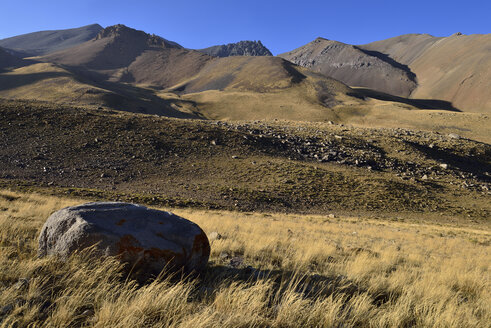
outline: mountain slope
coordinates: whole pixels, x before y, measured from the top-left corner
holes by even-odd
[[[71,48],[56,52],[41,58],[45,61],[53,62],[73,67],[80,66],[91,69],[108,70],[115,69],[127,66],[132,63],[135,59],[145,51],[151,49],[176,48],[180,49],[182,47],[172,42],[168,42],[164,39],[157,36],[148,34],[142,31],[135,30],[122,25],[115,25],[104,29],[99,32],[96,37],[91,40]]]
[[[196,74],[206,61],[211,60],[210,56],[191,50],[183,49],[180,45],[157,36],[129,28],[123,25],[115,25],[104,29],[93,39],[77,46],[41,57],[40,60],[67,66],[87,75],[88,71],[97,73],[97,78],[114,82],[125,82],[152,86],[158,88],[169,87]]]
[[[371,51],[377,51],[387,55],[393,59],[405,65],[409,65],[437,41],[443,38],[433,36],[428,34],[406,34],[403,35],[358,46],[363,49]]]
[[[24,54],[24,56],[33,56],[42,55],[68,48],[69,48],[87,41],[95,37],[103,27],[97,24],[93,24],[77,28],[61,30],[43,31],[30,33],[12,37],[0,40],[0,47],[11,49]]]
[[[418,87],[411,96],[415,98],[425,98],[440,99],[452,102],[457,108],[472,112],[491,113],[491,57],[491,34],[481,35],[463,35],[457,33],[449,37],[441,38],[426,35],[410,34],[371,43],[360,47],[367,50],[379,51],[402,63],[407,64],[417,77]]]
[[[391,94],[405,97],[409,96],[416,86],[414,74],[405,66],[386,58],[382,55],[374,52],[368,52],[354,46],[335,41],[328,40],[321,38],[317,39],[301,47],[289,52],[278,55],[281,57],[301,66],[310,68],[323,74],[339,80],[351,86],[366,87]]]
[[[283,59],[270,56],[237,56],[222,58],[212,57],[197,51],[185,49],[173,44],[169,44],[163,39],[120,25],[103,29],[96,38],[78,46],[48,55],[39,60],[65,66],[87,78],[114,83],[123,82],[135,86],[149,88],[158,91],[160,96],[182,107],[179,109],[199,114],[207,118],[231,118],[242,119],[275,113],[276,117],[282,116],[305,120],[326,118],[326,108],[335,106],[345,101],[359,103],[364,101],[351,95],[357,93],[340,82],[311,72],[307,72]],[[317,113],[313,116],[308,114],[312,109]],[[241,99],[239,104],[235,99]]]
[[[223,45],[219,45],[197,50],[199,51],[215,57],[241,56],[272,56],[272,53],[259,41],[240,41],[240,42]]]

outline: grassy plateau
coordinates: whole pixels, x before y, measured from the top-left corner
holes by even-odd
[[[212,250],[209,266],[201,277],[161,277],[148,284],[140,285],[126,277],[120,265],[113,259],[92,259],[88,251],[76,254],[64,263],[52,258],[37,259],[37,236],[44,221],[52,212],[66,206],[82,203],[86,200],[14,192],[2,189],[0,196],[0,327],[315,327],[488,327],[491,320],[490,251],[491,234],[487,230],[461,224],[418,224],[394,220],[370,219],[361,217],[254,213],[190,209],[173,209],[176,213],[196,222],[210,235]]]

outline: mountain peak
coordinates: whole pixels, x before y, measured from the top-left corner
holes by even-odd
[[[213,46],[208,48],[197,50],[199,51],[215,57],[243,56],[272,56],[272,53],[264,46],[260,40],[254,41],[246,40],[234,43],[230,43],[225,45],[221,45]]]
[[[118,25],[109,26],[100,31],[95,38],[95,40],[99,40],[105,38],[114,38],[123,41],[129,42],[133,42],[136,40],[141,41],[145,41],[147,45],[151,46],[155,46],[165,48],[183,48],[179,44],[165,39],[161,37],[154,34],[149,34],[143,31],[134,29],[126,26],[122,24],[116,24]]]

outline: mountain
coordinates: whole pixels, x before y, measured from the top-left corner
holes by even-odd
[[[0,97],[14,99],[29,99],[99,110],[109,109],[171,117],[225,120],[274,120],[279,119],[314,122],[332,121],[337,123],[363,126],[392,128],[397,127],[431,130],[488,140],[488,119],[483,114],[469,113],[460,113],[449,102],[423,99],[410,99],[368,89],[352,88],[337,80],[279,57],[267,56],[234,56],[222,58],[183,48],[174,42],[120,25],[104,28],[92,39],[81,44],[46,55],[24,60],[17,65],[6,67],[0,72]],[[372,66],[389,64],[393,59],[388,56],[383,60],[372,54],[375,50],[361,50],[357,47],[344,47],[347,54],[354,52],[373,61]]]
[[[397,62],[380,53],[373,51],[367,51],[352,45],[342,43],[321,38],[318,38],[313,41],[301,47],[289,52],[278,55],[300,66],[306,67],[341,81],[351,86],[365,87],[391,94],[405,97],[409,96],[416,87],[415,76],[408,67]]]
[[[332,118],[332,112],[325,110],[347,102],[355,104],[364,103],[363,97],[342,83],[295,65],[281,58],[269,56],[239,56],[222,58],[210,56],[194,50],[185,49],[160,37],[119,25],[102,29],[95,38],[76,46],[36,58],[36,64],[16,69],[0,76],[3,85],[0,89],[0,95],[9,98],[26,98],[96,107],[106,107],[135,112],[177,117],[228,118],[242,119],[267,117],[274,118],[280,117],[301,120],[323,120]]]
[[[240,56],[272,56],[272,53],[259,41],[240,41],[240,42],[223,45],[218,45],[210,47],[203,49],[199,49],[200,52],[205,53],[211,56],[219,57]]]
[[[411,96],[415,98],[425,98],[440,99],[452,102],[454,106],[465,111],[487,113],[491,113],[491,57],[491,34],[462,35],[460,32],[448,37],[436,37],[426,34],[409,34],[360,46],[360,48],[371,51],[377,51],[385,54],[394,60],[408,66],[417,76],[418,86]]]
[[[169,41],[158,36],[129,28],[123,25],[114,25],[101,30],[95,38],[80,45],[41,57],[41,61],[59,64],[82,71],[98,72],[100,78],[114,82],[123,82],[148,85],[160,88],[168,87],[194,75],[199,71],[206,61],[211,60],[211,57],[196,51],[185,49],[177,43]]]
[[[72,47],[87,41],[95,37],[103,28],[97,24],[93,24],[77,28],[61,30],[56,30],[35,32],[12,37],[0,40],[0,47],[2,47],[14,50],[24,55],[25,57],[43,55],[53,52]]]

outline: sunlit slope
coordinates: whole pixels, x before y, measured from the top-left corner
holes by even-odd
[[[458,33],[449,37],[439,38],[428,35],[409,34],[360,46],[365,49],[378,51],[386,54],[395,60],[407,65],[417,76],[418,88],[411,94],[411,98],[428,98],[445,100],[452,102],[454,106],[465,111],[487,113],[491,113],[491,34],[477,35],[462,35]]]

